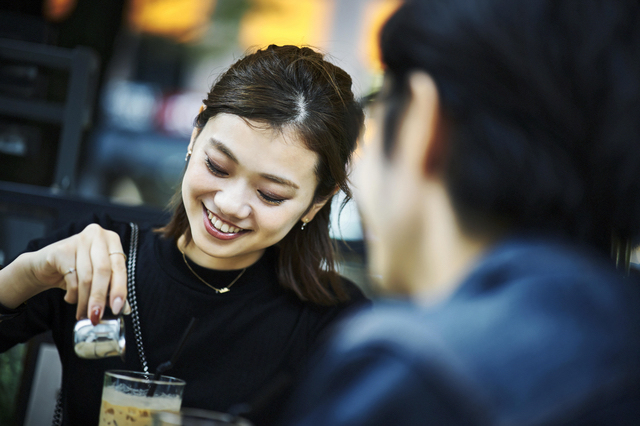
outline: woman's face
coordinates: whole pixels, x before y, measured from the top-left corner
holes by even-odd
[[[314,204],[309,211],[317,184],[316,170],[317,154],[306,148],[293,132],[287,130],[280,132],[265,128],[258,123],[253,127],[240,117],[229,114],[219,114],[210,119],[197,137],[193,137],[189,147],[193,150],[182,184],[182,196],[193,238],[193,243],[183,248],[193,261],[203,266],[215,269],[238,269],[251,265],[260,258],[266,248],[279,242],[302,218],[311,219],[324,203]]]

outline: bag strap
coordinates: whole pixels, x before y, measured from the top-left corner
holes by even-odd
[[[52,426],[58,426],[62,425],[62,383],[61,386],[57,394],[55,407],[52,420]]]
[[[131,234],[127,268],[128,299],[131,309],[131,315],[135,340],[143,371],[149,373],[148,365],[144,350],[140,322],[135,285],[135,274],[137,255],[139,229],[137,224],[131,221]]]

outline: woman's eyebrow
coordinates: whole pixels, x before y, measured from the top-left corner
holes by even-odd
[[[266,179],[270,180],[274,182],[282,185],[289,186],[295,189],[299,189],[299,186],[293,182],[287,179],[277,176],[269,174],[260,174],[260,176]]]
[[[229,148],[222,142],[212,137],[209,139],[209,143],[232,161],[237,164],[239,164],[238,160]]]
[[[239,160],[237,158],[227,146],[222,142],[212,137],[209,140],[209,142],[212,146],[230,159],[233,163],[239,164]],[[260,176],[275,183],[282,185],[289,186],[295,189],[299,189],[299,186],[295,183],[285,178],[278,176],[270,174],[262,173]]]

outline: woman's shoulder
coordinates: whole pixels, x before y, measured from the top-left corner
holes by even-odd
[[[340,278],[342,285],[348,296],[348,300],[345,302],[347,305],[356,304],[370,304],[371,302],[365,294],[360,286],[350,279],[340,274]]]
[[[319,318],[323,326],[334,322],[338,319],[349,317],[356,313],[371,307],[371,302],[366,296],[360,287],[350,279],[340,275],[343,288],[346,291],[348,298],[332,305],[317,305],[307,301],[306,304],[311,305],[313,310]]]

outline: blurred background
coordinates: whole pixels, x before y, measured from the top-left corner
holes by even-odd
[[[208,89],[219,74],[246,52],[272,44],[308,45],[321,51],[353,77],[355,96],[364,96],[380,85],[382,73],[377,48],[377,32],[384,21],[399,4],[400,0],[0,0],[0,265],[5,264],[25,248],[26,243],[67,221],[100,209],[133,220],[160,220],[167,215],[164,209],[179,183],[193,120]],[[55,394],[59,388],[59,367],[46,361],[58,356],[45,345],[22,345],[0,356],[0,425],[50,423]],[[366,271],[362,230],[356,209],[351,202],[333,221],[333,235],[343,245],[342,273],[371,293]]]
[[[74,99],[83,109],[81,142],[78,147],[75,175],[56,181],[55,160],[61,135],[60,126],[37,114],[33,105],[31,117],[0,109],[0,142],[1,180],[47,186],[93,198],[107,198],[117,202],[164,207],[171,196],[182,169],[184,153],[194,118],[202,99],[218,74],[246,52],[272,43],[306,45],[319,49],[353,76],[356,95],[366,94],[379,81],[381,73],[376,47],[376,36],[381,23],[398,4],[398,0],[32,0],[12,1],[2,0],[6,3],[0,8],[0,39],[24,42],[13,46],[37,47],[26,43],[69,49],[72,55],[80,48],[86,49],[87,65],[91,69],[84,99]],[[69,77],[53,64],[27,64],[23,57],[13,61],[5,56],[0,72],[0,96],[23,100],[66,102],[70,89]]]

